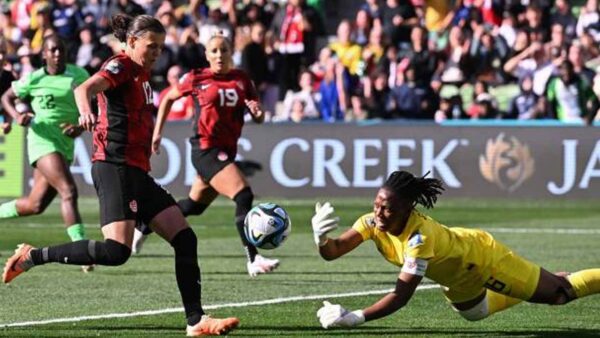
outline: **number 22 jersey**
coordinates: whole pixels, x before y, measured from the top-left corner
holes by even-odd
[[[245,72],[234,68],[225,74],[215,74],[208,68],[193,70],[185,74],[178,86],[178,90],[184,95],[192,95],[196,106],[194,121],[194,136],[191,140],[193,149],[200,149],[217,148],[227,153],[233,159],[237,152],[237,143],[240,136],[244,122],[244,115],[246,108],[245,100],[257,100],[256,89]]]

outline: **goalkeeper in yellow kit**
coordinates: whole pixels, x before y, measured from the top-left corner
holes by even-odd
[[[457,312],[467,320],[476,321],[523,301],[556,305],[565,304],[575,299],[600,292],[600,269],[583,270],[573,273],[551,273],[523,258],[482,230],[461,228],[449,228],[416,210],[417,203],[431,209],[443,189],[441,181],[432,178],[416,177],[405,171],[397,171],[392,173],[378,192],[373,204],[373,212],[361,216],[351,228],[335,239],[330,239],[325,235],[336,228],[339,218],[333,216],[334,209],[328,202],[323,205],[317,203],[316,212],[312,219],[313,231],[320,255],[326,260],[333,260],[351,251],[367,240],[373,240],[378,250],[387,261],[401,268],[394,291],[388,294],[372,305],[362,310],[348,311],[341,306],[325,302],[317,314],[323,327],[351,327],[389,315],[407,304],[423,277],[427,277],[441,285],[446,298]]]

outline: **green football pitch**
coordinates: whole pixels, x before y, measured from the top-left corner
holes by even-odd
[[[279,249],[261,252],[267,256],[281,259],[281,266],[275,273],[252,278],[247,275],[244,256],[233,222],[234,204],[220,198],[203,216],[189,218],[199,238],[199,256],[202,274],[203,304],[213,316],[238,316],[242,325],[230,336],[359,337],[585,337],[600,336],[600,296],[593,296],[559,307],[523,303],[480,322],[468,322],[450,309],[437,285],[426,279],[406,307],[392,315],[354,329],[322,330],[315,313],[325,298],[352,310],[370,305],[394,286],[399,270],[382,259],[372,243],[367,242],[347,256],[332,262],[326,262],[319,257],[312,238],[310,223],[314,201],[269,199],[283,205],[291,215],[293,226],[291,236]],[[185,322],[175,281],[172,248],[154,235],[147,242],[141,254],[132,257],[125,265],[118,267],[98,267],[93,273],[83,274],[78,267],[53,264],[35,268],[21,276],[9,285],[0,285],[0,337],[179,337],[184,335]],[[562,202],[443,199],[429,214],[446,225],[483,228],[522,255],[552,271],[571,271],[600,266],[600,201],[574,201]],[[0,264],[4,264],[17,244],[25,241],[38,247],[67,241],[57,204],[52,204],[44,215],[20,219],[0,220]],[[350,227],[356,218],[371,209],[371,199],[334,199],[333,203],[342,221],[335,235]],[[96,199],[82,199],[80,205],[90,238],[100,239]]]

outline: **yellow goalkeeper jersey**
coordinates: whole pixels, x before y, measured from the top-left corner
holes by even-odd
[[[377,229],[373,213],[363,215],[353,224],[353,229],[360,233],[364,241],[369,239],[373,240],[377,248],[387,261],[406,270],[404,264],[411,264],[426,261],[422,271],[412,270],[418,275],[423,275],[446,287],[484,285],[494,272],[494,268],[501,259],[507,255],[507,248],[500,243],[495,241],[490,234],[482,230],[461,228],[449,228],[414,209],[407,222],[405,229],[398,237]]]

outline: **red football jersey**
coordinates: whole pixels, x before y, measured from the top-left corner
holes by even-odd
[[[93,136],[93,142],[94,148],[92,160],[131,165],[150,172],[151,141],[154,124],[154,113],[156,108],[153,104],[153,94],[149,82],[149,73],[135,63],[126,54],[122,53],[108,59],[97,74],[106,79],[111,84],[109,89],[97,95],[99,108],[99,117]]]
[[[245,72],[237,69],[232,70],[226,74],[215,74],[208,68],[194,69],[186,74],[178,86],[179,91],[184,95],[192,95],[197,105],[194,121],[194,136],[192,144],[200,149],[217,148],[227,153],[231,158],[235,157],[237,150],[237,144],[244,122],[244,114],[246,110],[245,100],[259,100],[255,87]]]

